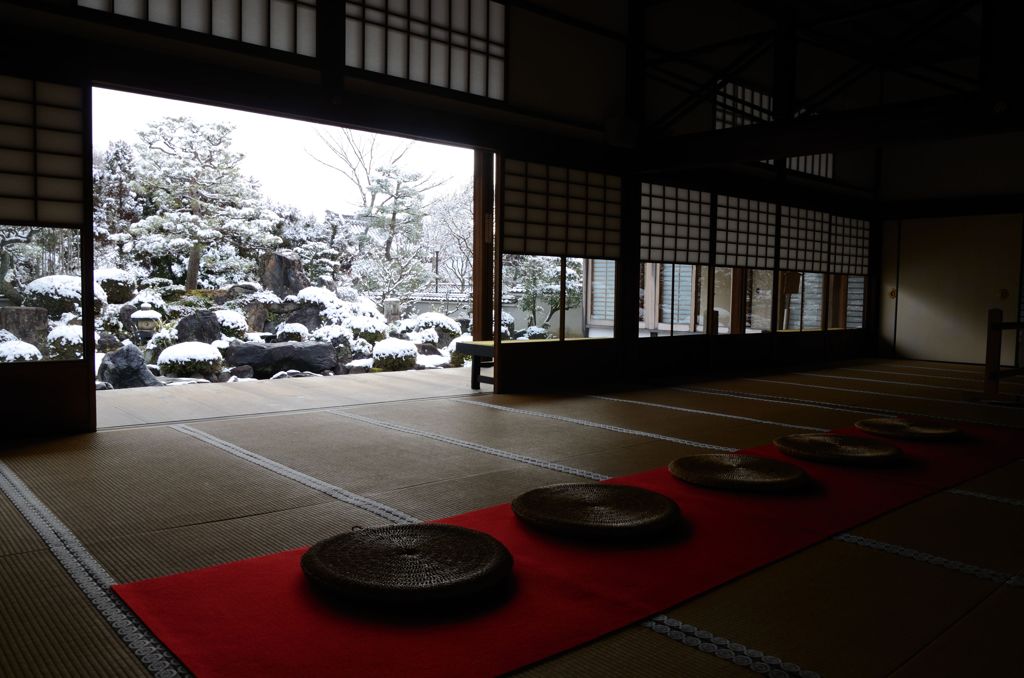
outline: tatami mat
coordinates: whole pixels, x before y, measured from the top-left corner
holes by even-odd
[[[891,675],[895,678],[934,678],[938,676],[970,676],[999,677],[1021,675],[1020,638],[1021,612],[1024,607],[1024,588],[1002,587],[950,627]]]
[[[98,676],[113,678],[149,675],[72,582],[47,550],[30,553],[0,557],[0,675],[10,677],[45,676],[94,678]]]
[[[383,518],[324,496],[324,503],[287,510],[132,535],[86,543],[86,547],[100,560],[117,581],[124,582],[167,575],[309,545],[326,538],[359,527],[372,527],[388,524]]]
[[[986,568],[1006,573],[1013,573],[1024,567],[1024,509],[989,500],[944,492],[932,495],[852,530],[854,534]]]
[[[1020,425],[1022,411],[960,402],[982,373],[980,366],[898,361],[856,361],[811,375],[797,374],[686,383],[682,387],[620,391],[593,396],[497,396],[470,391],[468,370],[442,370],[98,393],[101,423],[127,426],[184,420],[195,429],[305,474],[428,521],[509,501],[536,486],[582,479],[436,439],[441,436],[617,477],[662,466],[679,456],[707,451],[658,436],[739,448],[762,444],[800,427],[843,428],[868,415],[792,403],[757,400],[758,394],[799,398],[827,405],[867,407]],[[167,426],[153,425],[67,438],[6,451],[3,459],[119,582],[155,577],[306,545],[336,533],[383,523],[382,519]],[[972,657],[971,646],[987,648],[1013,642],[1014,614],[1023,593],[974,576],[852,544],[829,540],[672,609],[671,616],[828,676],[935,675],[941,666],[969,675],[999,675],[1016,665],[1003,656]],[[140,664],[124,649],[13,506],[0,495],[0,675],[144,675]],[[1024,508],[1002,500],[1024,500],[1024,463],[1018,462],[961,486],[990,498],[939,493],[853,529],[857,535],[1008,573],[1024,569]],[[519,672],[531,676],[745,676],[750,671],[636,625]],[[686,391],[686,387],[723,389],[753,395],[752,399]],[[347,413],[419,431],[402,432],[345,417]],[[498,410],[464,402],[468,397],[519,411]],[[712,412],[778,423],[764,423],[714,416]],[[585,421],[647,434],[586,426]],[[569,419],[531,416],[531,411]]]
[[[582,482],[581,478],[536,467],[517,465],[514,469],[427,483],[367,495],[374,499],[424,520],[434,520],[510,501],[523,492],[544,485],[571,482]]]
[[[321,503],[324,495],[233,457],[212,446],[170,428],[162,427],[106,432],[35,445],[3,459],[37,496],[83,541],[220,520]]]
[[[316,413],[197,423],[196,428],[307,474],[358,494],[374,493],[443,480],[515,468],[517,463],[426,438],[385,429],[324,412]]]
[[[669,611],[669,616],[694,625],[832,678],[886,676],[991,593],[998,585],[980,579],[886,553],[829,540]]]
[[[704,677],[711,678],[748,678],[753,674],[748,670],[676,642],[670,642],[649,630],[638,627],[631,627],[601,640],[511,675],[527,678],[621,678],[625,676],[642,676],[654,678]]]

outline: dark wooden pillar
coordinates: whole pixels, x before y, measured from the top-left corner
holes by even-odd
[[[474,157],[473,230],[473,293],[472,308],[474,340],[490,340],[493,336],[493,326],[491,321],[493,316],[494,272],[494,155],[490,151],[477,149]]]

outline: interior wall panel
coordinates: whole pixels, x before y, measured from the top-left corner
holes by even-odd
[[[1018,311],[1022,228],[1022,214],[905,220],[901,227],[899,281],[895,336],[896,351],[903,357],[924,360],[983,363],[985,358],[987,313],[989,308],[1002,308],[1006,319],[1013,319]],[[1013,365],[1015,346],[1012,332],[1005,332],[1002,350],[1003,365]]]

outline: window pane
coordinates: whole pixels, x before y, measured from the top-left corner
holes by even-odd
[[[824,274],[818,273],[803,273],[802,326],[803,331],[821,329],[823,305],[824,279]]]
[[[779,289],[780,297],[778,329],[783,330],[801,330],[802,300],[801,292],[802,284],[802,274],[798,272],[787,271],[779,273]]]
[[[767,332],[771,331],[772,298],[773,294],[773,274],[771,270],[764,270],[748,269],[745,304],[746,308],[745,328],[747,333]]]
[[[864,319],[865,281],[865,276],[849,276],[847,280],[846,311],[846,329],[859,329],[863,327]]]
[[[718,333],[723,334],[728,334],[731,330],[733,315],[742,314],[742,308],[734,308],[733,292],[734,276],[734,269],[730,268],[715,268],[714,309],[717,313]],[[740,274],[740,270],[736,269],[737,278]]]
[[[0,226],[0,362],[31,362],[43,360],[81,360],[84,353],[81,296],[82,285],[81,268],[80,233],[79,229],[29,226]],[[95,290],[97,312],[106,301],[102,289]]]

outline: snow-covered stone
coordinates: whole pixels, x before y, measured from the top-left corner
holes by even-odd
[[[181,318],[176,327],[179,341],[186,342],[197,342],[209,344],[220,338],[223,334],[218,316],[212,311],[203,309],[197,311]]]
[[[293,369],[321,374],[325,372],[338,372],[339,364],[335,349],[330,343],[316,342],[300,342],[260,343],[235,341],[231,343],[223,352],[226,364],[233,366],[247,365],[252,367],[255,376],[266,379],[278,372]]]
[[[122,388],[130,388],[161,385],[148,368],[142,352],[135,346],[129,342],[118,349],[104,355],[97,371],[96,379],[112,384],[115,389]]]
[[[40,347],[45,346],[46,336],[49,330],[48,315],[46,309],[37,307],[15,307],[0,307],[0,326],[6,329],[15,338]]]

